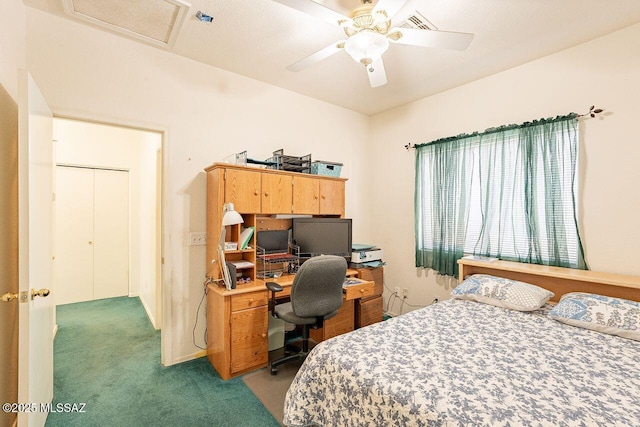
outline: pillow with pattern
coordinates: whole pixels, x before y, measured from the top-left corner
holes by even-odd
[[[588,293],[574,292],[563,295],[558,304],[550,311],[549,316],[557,321],[571,325],[640,341],[640,302]]]
[[[545,289],[532,284],[484,274],[474,274],[466,279],[455,288],[451,294],[453,298],[471,300],[509,309],[521,311],[533,311],[542,307],[555,294]]]

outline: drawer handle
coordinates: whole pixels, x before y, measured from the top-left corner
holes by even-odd
[[[251,298],[249,300],[249,304],[253,304],[254,300],[255,299]]]

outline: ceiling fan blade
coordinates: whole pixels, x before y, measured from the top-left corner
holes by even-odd
[[[467,48],[473,39],[474,35],[469,33],[448,32],[446,31],[398,28],[394,28],[389,32],[390,40],[395,43],[413,45],[418,46],[457,50],[463,51]],[[403,36],[396,40],[393,36],[398,31]]]
[[[340,21],[351,21],[351,19],[333,10],[311,0],[274,0],[274,1],[292,8],[335,25],[340,25]]]
[[[388,19],[392,19],[398,12],[407,2],[409,0],[378,0],[378,1],[374,8],[372,12],[374,13],[379,10],[383,10],[387,12]]]
[[[301,60],[287,67],[288,70],[292,71],[297,72],[314,64],[342,50],[344,45],[344,41],[339,41],[324,48]]]
[[[370,65],[366,66],[367,73],[369,78],[370,84],[372,88],[378,87],[387,84],[387,78],[382,58]]]

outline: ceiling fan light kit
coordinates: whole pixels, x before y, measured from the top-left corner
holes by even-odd
[[[425,47],[437,47],[450,49],[463,50],[468,46],[473,38],[473,34],[420,29],[393,27],[392,21],[397,12],[403,7],[407,0],[379,0],[374,7],[370,0],[361,0],[361,5],[353,10],[348,18],[322,5],[311,0],[273,0],[300,11],[336,24],[342,28],[347,36],[347,40],[335,43],[286,68],[292,71],[299,71],[320,61],[344,49],[355,61],[365,66],[368,72],[371,87],[378,87],[387,83],[386,74],[382,60],[382,55],[388,50],[390,42]]]
[[[384,53],[389,47],[389,40],[383,35],[371,30],[367,29],[359,32],[347,39],[344,45],[344,50],[357,62],[366,66],[371,64],[381,58]]]

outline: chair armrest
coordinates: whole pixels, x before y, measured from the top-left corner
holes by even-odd
[[[281,285],[277,283],[273,282],[266,282],[266,288],[273,292],[281,292],[283,289]]]
[[[275,312],[276,300],[276,294],[277,292],[281,292],[283,289],[281,285],[277,283],[273,282],[266,282],[266,285],[267,289],[271,291],[271,297],[268,304],[271,314],[274,318],[278,318]]]

